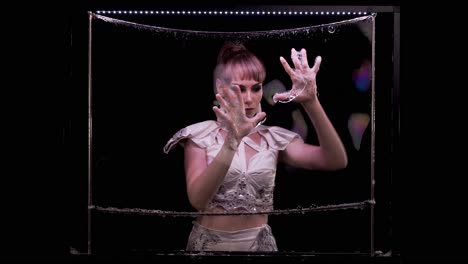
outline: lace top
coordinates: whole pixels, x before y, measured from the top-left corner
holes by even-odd
[[[261,125],[252,132],[258,132],[261,137],[261,141],[259,145],[248,137],[244,137],[241,142],[222,184],[208,205],[208,208],[220,207],[226,210],[244,209],[251,211],[265,211],[273,209],[273,194],[277,164],[278,152],[285,149],[290,142],[295,138],[301,138],[298,134],[283,128],[275,126],[265,126]],[[178,144],[184,147],[185,139],[191,139],[198,147],[206,149],[207,161],[209,165],[212,162],[224,143],[219,122],[211,120],[193,124],[178,131],[167,143],[163,149],[166,154]],[[250,159],[247,166],[247,161],[245,155],[245,144],[257,151]]]

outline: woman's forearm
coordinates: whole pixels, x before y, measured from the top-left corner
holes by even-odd
[[[305,111],[313,124],[316,131],[320,146],[322,154],[327,162],[327,167],[334,169],[338,169],[343,168],[347,166],[347,156],[346,151],[341,140],[334,127],[327,116],[317,97],[312,101],[308,101],[301,103]]]
[[[189,198],[192,204],[196,209],[201,211],[204,210],[208,203],[214,195],[218,190],[224,179],[225,175],[226,175],[231,164],[237,148],[230,147],[229,144],[225,143],[220,150],[216,156],[213,160],[199,176],[192,182],[187,186]]]

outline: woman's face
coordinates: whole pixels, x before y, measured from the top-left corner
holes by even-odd
[[[231,82],[231,86],[239,86],[244,104],[245,112],[247,117],[252,117],[259,112],[260,108],[261,98],[262,100],[263,92],[262,83],[255,80],[251,80],[233,79]]]

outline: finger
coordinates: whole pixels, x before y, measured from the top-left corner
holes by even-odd
[[[242,94],[240,89],[238,85],[233,85],[230,90],[234,93],[235,97],[234,97],[237,103],[238,102],[240,104],[239,102],[242,102],[243,104]]]
[[[227,104],[232,106],[235,102],[236,101],[235,86],[233,85],[228,85],[222,88],[222,94],[223,98],[226,102]]]
[[[257,113],[253,118],[254,123],[256,124],[263,120],[266,116],[266,113],[264,112],[259,112],[261,113]]]
[[[302,56],[302,68],[308,68],[309,66],[307,57],[307,53],[305,49],[303,47],[300,52],[301,52]]]
[[[223,112],[219,107],[215,106],[214,105],[213,110],[218,119],[223,120],[227,119],[226,117],[226,113]]]
[[[322,59],[321,56],[317,56],[315,60],[314,67],[313,65],[312,70],[315,74],[316,73],[319,71]]]
[[[287,73],[291,76],[293,76],[294,72],[285,59],[281,56],[280,58],[280,62],[281,62],[283,67]]]
[[[294,48],[292,49],[291,50],[291,58],[294,65],[296,69],[300,69],[301,67],[301,60],[299,59],[299,54]],[[302,54],[300,55],[301,57],[302,55]]]
[[[289,92],[277,93],[273,96],[273,101],[275,102],[288,100],[290,95],[290,92],[288,91]]]
[[[218,102],[222,108],[227,109],[229,106],[227,101],[219,94],[219,93],[215,95],[216,98]]]
[[[241,105],[242,100],[239,99],[239,97],[236,92],[239,88],[234,86],[230,86],[229,88],[226,88],[225,92],[225,96],[224,98],[227,105],[228,108],[229,106],[229,109],[238,109],[239,107],[243,107],[243,105]]]

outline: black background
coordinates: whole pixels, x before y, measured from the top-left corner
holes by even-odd
[[[72,89],[72,62],[75,53],[72,48],[72,26],[75,22],[74,15],[92,8],[97,9],[111,5],[124,9],[137,6],[144,8],[151,7],[154,3],[138,1],[76,1],[72,3],[59,3],[35,2],[17,6],[23,13],[9,12],[4,16],[12,21],[4,30],[10,36],[5,42],[6,78],[14,89],[5,89],[6,95],[11,95],[19,100],[5,100],[4,105],[9,107],[5,120],[9,126],[4,131],[8,134],[4,143],[6,154],[2,198],[5,202],[4,206],[2,240],[2,258],[37,261],[41,259],[90,260],[86,257],[70,256],[71,233],[75,232],[76,222],[73,217],[80,200],[74,196],[76,190],[87,186],[77,186],[72,177],[68,177],[71,168],[77,168],[69,155],[86,155],[86,150],[76,148],[87,144],[86,139],[75,139],[87,131],[73,128],[77,113],[87,112],[86,105],[79,103],[87,99]],[[457,43],[449,40],[455,36],[446,31],[434,31],[440,20],[431,15],[437,13],[439,18],[449,18],[452,22],[460,17],[441,10],[444,5],[418,5],[414,8],[405,4],[406,11],[403,33],[400,70],[397,83],[404,82],[403,97],[397,90],[399,108],[395,112],[402,111],[403,117],[393,129],[404,131],[404,137],[396,142],[405,142],[398,151],[392,166],[393,174],[393,246],[400,256],[390,261],[408,263],[467,259],[462,241],[466,236],[466,218],[463,214],[464,177],[457,170],[464,162],[461,155],[457,154],[460,149],[460,108],[464,97],[445,92],[440,87],[458,87],[456,68],[446,67],[449,61],[460,57],[456,52]],[[391,5],[400,3],[384,1],[370,3],[329,1],[290,1],[286,4],[279,1],[249,1],[246,5],[365,5]],[[222,4],[211,1],[199,1],[184,5],[195,7],[231,7],[241,5],[241,1],[226,1]],[[301,258],[275,256],[271,258],[253,258],[254,261],[303,261]],[[253,259],[242,257],[206,259],[200,261],[249,261]],[[368,262],[367,259],[333,256],[333,260]],[[155,258],[169,262],[179,260],[198,261],[192,258]],[[72,175],[85,173],[86,164],[82,164]],[[177,1],[159,4],[165,7],[181,6]],[[323,262],[323,258],[310,257],[305,260]],[[387,262],[381,257],[370,261]],[[132,256],[120,256],[122,261]],[[65,140],[71,133],[73,140]]]

